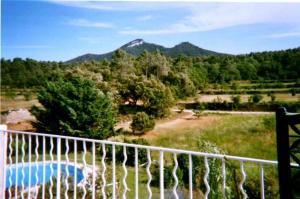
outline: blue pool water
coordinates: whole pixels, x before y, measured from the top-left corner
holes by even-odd
[[[24,186],[27,187],[31,187],[37,184],[43,184],[43,174],[44,164],[39,162],[36,166],[33,162],[29,167],[29,163],[25,163],[23,168],[22,164],[12,165],[11,167],[7,166],[6,171],[6,188],[13,187],[16,185],[20,187],[22,186],[22,176],[23,178]],[[77,177],[76,181],[77,184],[81,182],[84,178],[83,172],[80,168],[76,168],[72,165],[65,166],[67,165],[63,163],[61,165],[61,176],[66,176],[67,172],[67,167],[70,178],[71,177],[72,177],[74,181],[75,169],[77,170]],[[51,182],[50,181],[51,177],[56,178],[57,174],[57,163],[52,163],[52,165],[53,171],[51,176],[51,166],[50,168],[51,163],[45,163],[45,183]],[[22,169],[24,172],[24,178],[22,175]],[[31,168],[31,174],[29,177],[30,169],[28,168]],[[37,173],[37,177],[36,179],[36,175]],[[11,183],[10,181],[11,178]],[[30,180],[30,185],[29,183]]]

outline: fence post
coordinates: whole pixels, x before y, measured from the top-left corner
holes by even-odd
[[[6,158],[7,140],[7,134],[6,129],[7,131],[7,126],[5,125],[0,125],[0,199],[4,199],[5,197],[5,190],[6,172]]]
[[[282,107],[281,107],[277,109],[276,114],[276,119],[277,149],[278,165],[279,183],[280,199],[287,199],[292,198],[291,191],[291,177],[290,162],[289,141],[289,129],[286,109]]]

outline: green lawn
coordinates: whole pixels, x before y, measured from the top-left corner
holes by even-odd
[[[267,159],[276,159],[275,129],[274,116],[230,115],[224,115],[215,121],[215,122],[204,127],[189,128],[177,131],[173,129],[161,136],[159,136],[155,139],[150,139],[150,144],[154,145],[192,150],[197,150],[197,141],[201,139],[213,143],[228,154],[232,155],[249,157]],[[269,126],[263,122],[270,122]]]

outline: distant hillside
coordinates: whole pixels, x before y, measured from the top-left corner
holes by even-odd
[[[145,42],[143,39],[136,39],[120,47],[120,48],[133,55],[136,56],[140,55],[145,49],[149,52],[154,52],[158,50],[163,54],[170,57],[175,57],[181,54],[183,55],[190,56],[212,55],[218,55],[222,53],[220,53],[215,52],[200,48],[188,42],[183,42],[171,48],[167,48],[160,45]],[[67,62],[81,62],[95,60],[111,59],[112,56],[114,52],[115,51],[103,54],[85,54],[70,60]]]

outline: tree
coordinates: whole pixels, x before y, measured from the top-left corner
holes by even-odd
[[[188,74],[190,78],[193,82],[196,88],[199,89],[203,89],[208,80],[207,77],[207,69],[209,66],[207,64],[197,63],[192,66],[194,67],[190,67],[188,71]]]
[[[145,133],[145,132],[153,129],[155,124],[155,121],[144,112],[139,112],[135,115],[134,116],[131,125],[131,127],[133,131],[133,133]]]
[[[196,89],[193,82],[191,80],[187,74],[183,73],[178,73],[170,72],[168,76],[165,77],[163,82],[170,87],[174,96],[180,99],[182,99],[189,96],[194,96],[196,92]]]
[[[145,86],[143,92],[142,98],[141,98],[144,104],[145,111],[149,114],[154,116],[155,117],[163,117],[168,115],[170,110],[169,111],[170,108],[173,104],[174,100],[171,92],[169,88],[159,81],[153,78],[152,77],[149,81],[145,81]]]
[[[170,66],[170,64],[168,60],[165,56],[161,54],[159,50],[157,50],[157,51],[153,53],[149,53],[148,51],[144,51],[137,59],[138,68],[141,74],[146,75],[144,76],[149,77],[152,75],[156,76],[157,79],[161,79],[162,77],[167,76],[170,70],[169,64]]]
[[[128,102],[132,105],[136,105],[137,101],[140,100],[143,108],[146,113],[155,117],[163,117],[169,114],[169,109],[173,104],[173,97],[171,92],[169,88],[165,86],[162,82],[152,76],[151,78],[147,79],[141,77],[131,76],[124,79],[121,84],[119,89],[119,93],[123,100],[123,102]]]
[[[135,71],[134,64],[134,60],[132,56],[125,51],[121,49],[119,49],[115,51],[112,57],[112,61],[111,61],[110,65],[112,69],[115,73],[116,77],[118,77],[118,75],[129,75],[134,73]]]
[[[78,76],[64,76],[53,82],[47,82],[44,88],[39,91],[38,95],[38,99],[42,107],[32,107],[31,112],[38,120],[32,124],[40,131],[50,133],[80,137],[86,137],[98,139],[104,139],[109,137],[114,134],[114,127],[115,121],[114,117],[115,113],[110,98],[97,88],[93,82]]]

